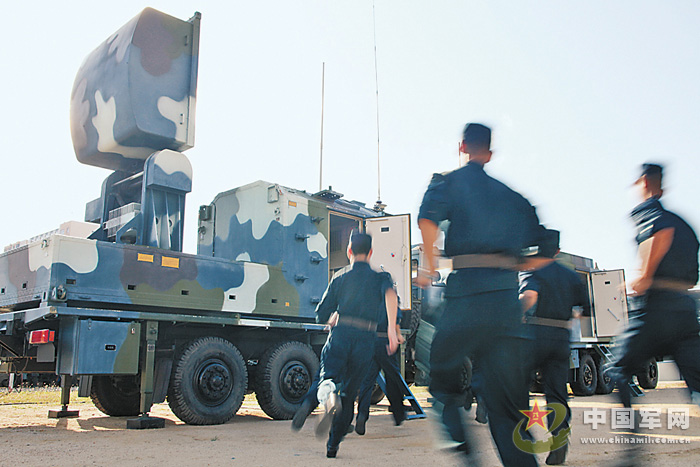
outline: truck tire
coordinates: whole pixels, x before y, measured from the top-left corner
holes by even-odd
[[[597,367],[597,379],[596,394],[610,394],[613,390],[615,386],[615,383],[610,376],[610,372],[605,372],[606,368],[605,363],[600,359],[596,361]]]
[[[421,313],[422,309],[421,300],[415,298],[412,302],[412,308],[410,312],[409,327],[409,338],[413,337],[417,331],[421,318]]]
[[[233,417],[242,404],[247,384],[247,374],[245,362],[241,354],[233,344],[223,338],[215,337],[203,337],[190,342],[175,360],[175,368],[171,376],[167,398],[170,408],[179,419],[190,425],[212,425],[224,423]]]
[[[639,386],[640,386],[644,389],[655,389],[658,383],[658,365],[656,359],[652,357],[649,361],[645,367],[645,371],[641,371],[636,374]]]
[[[375,382],[375,386],[373,389],[371,396],[370,401],[372,405],[376,405],[377,404],[384,399],[385,395],[378,383],[377,385]]]
[[[92,381],[90,397],[95,406],[103,413],[110,416],[135,416],[140,414],[140,384],[138,375],[132,376],[122,376],[94,375]]]
[[[473,365],[471,360],[469,357],[465,357],[463,364],[462,373],[462,380],[460,385],[462,391],[465,395],[465,401],[464,406],[465,410],[469,410],[474,402],[475,395],[472,389],[473,369]]]
[[[296,341],[288,341],[269,348],[259,361],[256,375],[255,388],[256,398],[261,408],[267,415],[276,420],[287,420],[292,419],[318,372],[319,360],[309,345]]]
[[[578,396],[590,396],[594,394],[596,390],[598,377],[598,372],[593,358],[588,353],[582,353],[581,355],[579,368],[575,369],[576,375],[576,381],[569,383],[574,394]]]

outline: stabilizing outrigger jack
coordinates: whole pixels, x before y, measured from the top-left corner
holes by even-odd
[[[59,410],[49,410],[48,417],[51,418],[73,418],[79,416],[79,410],[68,410],[68,406],[70,401],[70,392],[73,380],[73,376],[69,375],[61,375],[61,402],[62,408]]]
[[[143,429],[164,428],[166,419],[150,416],[149,413],[153,403],[156,343],[158,336],[158,321],[148,321],[146,325],[146,349],[142,363],[140,408],[140,414],[138,418],[127,420],[127,429]]]

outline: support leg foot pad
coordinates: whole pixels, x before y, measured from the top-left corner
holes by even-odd
[[[79,410],[72,410],[62,409],[60,410],[49,410],[48,417],[51,418],[75,418],[79,416]]]
[[[127,420],[127,429],[149,429],[164,428],[165,424],[165,419],[161,418],[146,416],[142,416],[137,418]]]

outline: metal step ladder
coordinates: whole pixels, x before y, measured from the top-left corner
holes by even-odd
[[[614,356],[608,347],[603,345],[598,345],[595,349],[600,356],[602,357],[602,361],[606,364],[612,365],[614,362]],[[630,379],[629,383],[628,383],[633,396],[636,397],[640,397],[644,396],[644,392],[633,379]]]
[[[408,413],[409,408],[405,406],[406,412],[406,420],[417,419],[421,419],[426,418],[426,414],[411,391],[403,376],[401,376],[401,380],[403,388],[403,400],[409,402],[410,408],[414,413]],[[377,376],[376,382],[386,395],[386,381],[382,371]]]

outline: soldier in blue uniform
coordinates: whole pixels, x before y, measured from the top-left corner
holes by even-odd
[[[569,369],[570,347],[570,322],[573,307],[587,307],[587,299],[585,285],[575,272],[559,264],[553,259],[559,251],[559,231],[547,229],[544,244],[539,254],[551,258],[542,267],[533,271],[522,273],[520,279],[520,300],[526,314],[525,319],[526,323],[532,326],[534,339],[533,350],[533,368],[540,371],[548,406],[554,403],[562,404],[567,412],[563,422],[550,432],[555,437],[570,427],[571,411],[568,405],[567,385]],[[565,445],[549,453],[545,464],[556,465],[564,463],[568,449],[568,441]],[[548,413],[548,423],[551,430],[555,417],[555,411]]]
[[[690,390],[693,403],[700,404],[700,326],[697,319],[695,302],[687,292],[698,282],[698,240],[694,231],[681,217],[665,209],[659,201],[663,193],[662,184],[663,168],[656,164],[643,164],[641,174],[635,184],[639,190],[643,202],[633,209],[631,216],[637,228],[636,240],[641,263],[641,276],[631,283],[632,291],[640,297],[641,310],[631,322],[622,342],[620,355],[615,364],[613,375],[618,386],[620,396],[625,407],[631,407],[631,394],[627,383],[634,373],[644,370],[650,359],[659,355],[672,355]]]
[[[374,354],[377,324],[384,313],[387,322],[396,323],[397,298],[390,275],[373,271],[368,262],[371,255],[371,238],[368,234],[352,233],[347,253],[351,264],[333,278],[316,310],[316,318],[319,323],[330,323],[332,328],[321,354],[321,365],[318,401],[326,410],[316,429],[317,436],[325,436],[330,425],[330,433],[327,444],[327,457],[334,458],[353,418],[354,412],[354,402],[360,385]],[[397,350],[398,342],[395,327],[389,327],[387,331],[388,341],[385,352],[392,354]]]
[[[386,396],[390,404],[390,408],[396,426],[401,425],[405,418],[405,409],[403,403],[403,382],[396,354],[389,355],[386,349],[388,345],[387,322],[383,314],[377,328],[377,336],[374,343],[374,357],[371,362],[359,390],[355,432],[359,435],[364,435],[369,414],[372,393],[380,370],[384,372],[386,391]],[[403,341],[398,324],[401,319],[400,309],[398,309],[395,328],[400,345]]]
[[[538,242],[544,229],[540,224],[534,208],[525,198],[485,173],[484,166],[491,158],[490,144],[491,132],[488,127],[472,123],[465,126],[460,151],[468,155],[468,164],[450,173],[434,176],[422,201],[418,222],[423,240],[426,264],[416,279],[418,285],[427,286],[435,272],[433,247],[438,235],[438,224],[446,219],[450,221],[445,240],[445,254],[453,258],[453,270],[446,283],[446,308],[437,325],[431,349],[430,391],[437,401],[434,407],[441,415],[443,425],[458,449],[466,452],[468,457],[473,448],[468,441],[462,415],[465,396],[460,384],[463,361],[466,355],[473,355],[479,362],[491,433],[504,465],[523,467],[537,464],[534,456],[517,448],[513,441],[515,427],[523,418],[519,411],[529,409],[527,362],[523,362],[526,337],[518,295],[518,268],[524,251]]]

